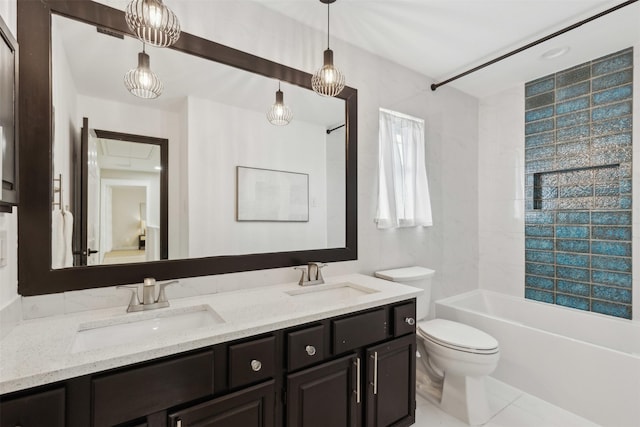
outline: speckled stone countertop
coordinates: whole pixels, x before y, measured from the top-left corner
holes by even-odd
[[[416,297],[422,293],[421,289],[390,282],[359,274],[327,278],[326,284],[312,286],[318,290],[333,287],[341,283],[349,283],[368,288],[368,293],[353,292],[337,299],[328,300],[317,293],[317,298],[307,295],[301,299],[288,293],[313,288],[290,283],[172,300],[169,308],[127,314],[124,307],[97,310],[25,321],[16,326],[0,343],[0,394],[12,392],[174,354],[216,344],[404,300]],[[135,341],[84,351],[74,348],[74,341],[79,330],[152,318],[170,312],[188,311],[195,306],[209,306],[224,322],[189,330],[169,331]]]

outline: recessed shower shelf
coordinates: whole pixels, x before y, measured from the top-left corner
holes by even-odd
[[[586,209],[619,209],[620,179],[618,171],[620,163],[612,164],[538,172],[533,174],[533,210],[563,210]]]

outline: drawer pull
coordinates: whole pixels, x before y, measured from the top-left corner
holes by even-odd
[[[408,317],[404,319],[407,324],[411,326],[414,326],[416,322],[415,323],[415,319],[411,317]]]
[[[356,402],[359,403],[361,402],[361,392],[360,385],[361,381],[360,374],[360,360],[359,356],[356,360]]]
[[[370,357],[374,360],[374,376],[372,385],[373,387],[373,394],[377,396],[378,370],[378,356],[377,352],[373,352],[375,353]]]
[[[311,345],[307,345],[305,348],[306,353],[310,356],[314,356],[316,353],[316,349],[315,347]]]
[[[262,364],[259,360],[255,360],[255,359],[251,361],[251,366],[252,370],[256,372],[260,371],[262,367]]]

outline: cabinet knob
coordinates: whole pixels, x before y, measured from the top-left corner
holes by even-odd
[[[259,360],[255,360],[255,359],[251,361],[251,367],[253,371],[257,372],[261,370],[262,366],[261,362]]]
[[[411,317],[408,317],[404,319],[407,324],[411,326],[415,325],[415,319]]]
[[[309,356],[314,356],[316,353],[316,349],[315,347],[311,345],[307,345],[305,348],[306,352]]]

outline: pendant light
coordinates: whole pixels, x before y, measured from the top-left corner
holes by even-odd
[[[283,99],[283,93],[280,88],[280,81],[279,83],[278,90],[276,93],[276,101],[272,106],[267,113],[267,118],[271,124],[279,126],[283,126],[289,124],[291,120],[293,115],[291,110],[288,106],[284,104]]]
[[[312,87],[314,91],[320,95],[325,96],[332,97],[337,95],[341,92],[345,85],[345,77],[333,64],[333,52],[329,47],[329,28],[329,5],[337,0],[320,0],[321,3],[327,4],[327,48],[324,52],[324,65],[312,76]]]
[[[140,40],[151,45],[159,47],[166,47],[175,43],[178,39],[180,35],[180,24],[178,19],[173,11],[163,4],[162,0],[132,0],[126,8],[125,13],[126,22],[131,31],[135,33]]]
[[[138,67],[130,70],[125,74],[124,81],[125,86],[129,92],[138,97],[148,99],[153,99],[158,97],[163,91],[163,84],[159,78],[150,68],[150,60],[149,56],[145,51],[145,47],[143,42],[143,51],[138,54]]]

